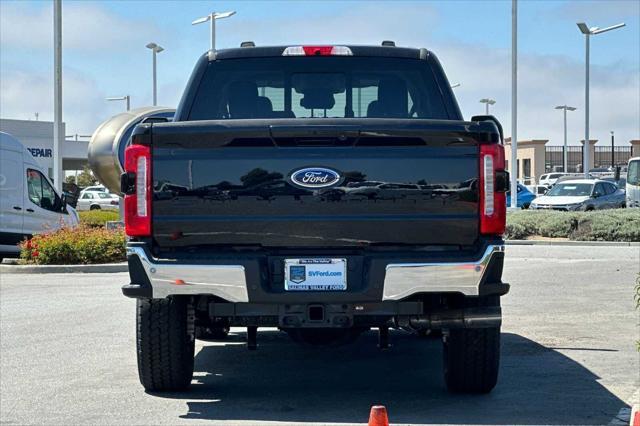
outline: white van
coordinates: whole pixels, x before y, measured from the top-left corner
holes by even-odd
[[[77,211],[68,205],[56,191],[46,175],[28,150],[14,137],[4,132],[0,132],[0,258],[15,256],[19,253],[18,243],[27,237],[64,226],[76,227],[79,221]]]
[[[631,208],[640,208],[640,157],[634,157],[629,160],[628,164],[626,180],[626,207]]]

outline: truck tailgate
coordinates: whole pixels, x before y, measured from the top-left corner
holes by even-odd
[[[449,124],[435,123],[388,128],[381,126],[319,126],[255,124],[234,127],[232,122],[219,125],[200,123],[171,123],[153,126],[152,144],[154,193],[153,202],[153,234],[156,244],[165,248],[209,245],[281,247],[341,247],[375,245],[473,244],[478,237],[478,135],[469,132],[468,123]],[[291,182],[293,171],[306,167],[321,167],[336,171],[340,176],[340,182],[326,188],[305,188]]]

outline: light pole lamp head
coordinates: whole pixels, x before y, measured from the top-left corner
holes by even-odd
[[[207,22],[213,19],[222,19],[227,18],[234,15],[237,11],[230,11],[226,12],[213,12],[210,14],[197,19],[193,21],[192,20],[192,25],[196,25]]]
[[[586,35],[594,35],[617,29],[625,26],[625,23],[621,23],[608,27],[604,28],[594,27],[589,28],[586,23],[582,22],[583,23],[576,23],[581,32]]]
[[[479,101],[481,103],[485,103],[491,105],[495,104],[496,102],[495,100],[487,98],[484,98]]]
[[[624,27],[627,24],[623,23],[620,23],[615,25],[601,29],[597,27],[591,28],[592,35],[593,34],[598,34],[613,30]]]
[[[586,23],[582,22],[581,23],[577,23],[577,25],[581,32],[586,35],[591,34],[591,30],[589,28]]]
[[[227,18],[234,15],[237,12],[235,11],[229,11],[225,12],[217,13],[215,12],[212,14],[214,19],[220,19]]]
[[[146,47],[157,53],[164,51],[164,48],[161,46],[153,42],[151,42],[147,44]]]
[[[555,109],[560,110],[574,111],[578,108],[565,105],[558,105],[560,106],[556,106]]]
[[[207,16],[202,17],[192,21],[192,25],[196,25],[207,22],[211,19],[211,15],[207,15]]]

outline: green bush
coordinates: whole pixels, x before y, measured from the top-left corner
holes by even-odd
[[[84,225],[74,228],[64,228],[48,233],[36,235],[32,239],[21,242],[21,256],[22,262],[40,264],[90,264],[120,262],[126,260],[125,244],[126,240],[123,230],[108,230],[104,228],[97,228]]]
[[[509,212],[507,218],[506,239],[524,239],[535,236],[557,238],[568,238],[572,240],[587,241],[640,241],[640,209],[612,209],[587,212],[535,211],[527,211]]]
[[[112,210],[90,210],[88,211],[82,211],[78,212],[79,214],[81,224],[84,224],[90,227],[104,227],[107,221],[119,221],[119,212]]]
[[[596,212],[586,212],[579,222],[577,228],[571,235],[571,239],[586,241],[640,241],[640,211],[636,209],[623,210],[608,210]]]
[[[559,212],[559,215],[552,215],[539,222],[537,230],[538,234],[544,237],[557,238],[566,238],[577,228],[579,220],[575,213],[563,212]]]

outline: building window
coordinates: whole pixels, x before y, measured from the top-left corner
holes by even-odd
[[[531,176],[531,159],[523,159],[523,172],[524,174],[523,179],[529,179]]]

